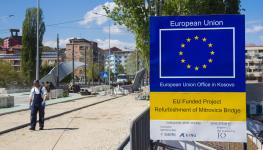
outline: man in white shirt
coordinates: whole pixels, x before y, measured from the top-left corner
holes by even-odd
[[[31,109],[31,117],[30,121],[31,125],[30,130],[35,130],[36,123],[37,119],[37,111],[39,114],[39,130],[43,130],[44,126],[44,122],[45,106],[45,101],[47,96],[47,92],[45,88],[45,87],[40,86],[39,81],[40,80],[34,80],[33,84],[33,88],[32,88],[30,93],[29,100],[30,101],[29,105]]]

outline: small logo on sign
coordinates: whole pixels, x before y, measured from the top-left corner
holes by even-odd
[[[189,137],[196,137],[196,134],[194,133],[182,133],[178,136],[182,138]]]
[[[227,134],[223,132],[224,133],[218,133],[218,138],[221,139],[225,139],[227,136]]]

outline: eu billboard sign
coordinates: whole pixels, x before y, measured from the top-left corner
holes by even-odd
[[[208,16],[184,16],[150,17],[150,79],[151,133],[151,139],[162,140],[188,140],[246,142],[246,110],[245,87],[245,35],[244,30],[245,28],[243,15],[210,15]],[[195,136],[190,138],[177,136],[180,132]],[[220,132],[216,129],[221,128],[219,127],[230,129]],[[222,139],[216,135],[221,134],[227,135]],[[161,127],[169,126],[171,130],[166,130]],[[210,132],[212,136],[207,136],[206,132]],[[225,123],[231,126],[221,125]]]

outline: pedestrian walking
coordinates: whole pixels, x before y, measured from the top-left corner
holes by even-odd
[[[29,98],[30,103],[29,104],[31,110],[30,125],[31,125],[29,129],[31,130],[35,130],[36,123],[37,119],[37,112],[39,115],[39,130],[43,130],[44,126],[44,122],[45,106],[45,101],[47,96],[47,92],[44,86],[40,86],[39,80],[34,80],[33,84],[33,88],[31,90]]]

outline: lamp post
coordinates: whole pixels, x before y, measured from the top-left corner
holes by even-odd
[[[59,87],[59,62],[60,64],[59,57],[59,51],[60,53],[59,48],[59,34],[57,34],[57,85],[55,86]]]
[[[70,40],[70,43],[73,43],[71,44],[72,46],[72,86],[76,85],[75,84],[74,77],[75,76],[74,73],[74,56],[75,58],[74,53],[75,53],[74,46],[74,39],[76,38],[74,38]]]
[[[108,57],[108,72],[109,78],[108,76],[109,84],[109,89],[110,87],[110,83],[111,79],[110,76],[111,78],[110,67],[111,65],[110,64],[111,60],[110,62],[111,48],[110,42],[111,34],[111,25],[109,20],[109,27],[108,25],[109,31],[109,35],[108,33],[109,40],[108,44],[109,48]],[[94,12],[94,14],[99,15],[106,17],[109,17],[103,14],[101,14]]]
[[[39,0],[37,0],[37,46],[36,61],[36,80],[39,80],[39,66],[40,68],[39,63]]]
[[[87,48],[85,45],[85,56],[84,57],[85,61],[84,74],[85,85],[87,85],[87,72],[86,74],[87,70],[87,56],[86,58],[87,52]]]

